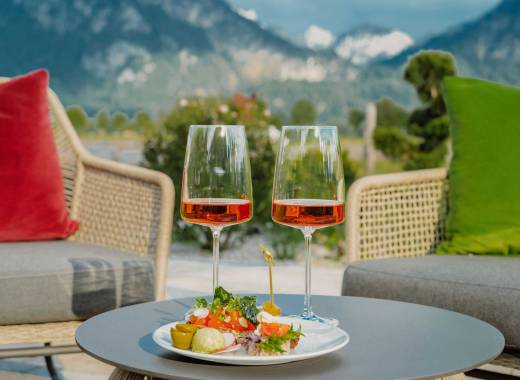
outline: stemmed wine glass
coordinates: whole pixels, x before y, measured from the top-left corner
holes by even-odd
[[[313,313],[311,305],[311,242],[313,233],[316,229],[341,224],[344,220],[344,210],[345,188],[342,162],[337,128],[333,126],[284,126],[281,133],[279,149],[277,157],[274,177],[272,207],[272,219],[277,223],[300,229],[304,236],[306,253],[305,264],[305,288],[304,309],[301,318],[308,320],[316,320],[330,324],[338,324],[336,319],[319,317]]]
[[[219,239],[222,229],[227,226],[248,222],[252,217],[252,192],[251,173],[247,143],[244,126],[238,125],[193,125],[189,128],[182,182],[181,207],[181,215],[184,221],[209,227],[212,231],[213,241],[213,290],[219,286]]]

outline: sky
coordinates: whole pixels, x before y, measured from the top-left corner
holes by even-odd
[[[444,31],[463,22],[472,20],[498,4],[501,0],[227,0],[235,7],[255,11],[248,14],[253,17],[257,17],[260,23],[298,42],[302,42],[304,34],[307,28],[313,25],[330,30],[335,36],[356,26],[366,24],[373,24],[401,30],[409,34],[416,40],[420,40]]]

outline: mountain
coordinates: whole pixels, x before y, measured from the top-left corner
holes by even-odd
[[[334,44],[334,49],[339,56],[348,61],[356,65],[362,65],[370,61],[395,56],[414,43],[412,37],[405,33],[397,30],[377,26],[367,25],[362,25],[338,36]]]
[[[365,73],[337,56],[331,48],[317,51],[296,45],[262,26],[222,0],[1,0],[0,5],[0,47],[0,76],[14,76],[43,66],[51,73],[51,85],[59,94],[66,105],[80,104],[91,113],[105,107],[131,112],[140,109],[156,112],[169,110],[178,98],[195,95],[230,94],[237,91],[249,93],[260,92],[269,102],[275,111],[288,113],[295,100],[305,96],[316,103],[322,122],[343,122],[348,107],[362,105],[365,101],[390,94],[408,105],[413,95],[395,78],[386,78],[376,86],[369,83],[374,74]]]
[[[520,85],[520,0],[503,0],[499,5],[478,19],[433,37],[421,44],[416,45],[404,51],[394,58],[387,60],[384,64],[394,67],[404,64],[409,56],[421,50],[430,49],[449,51],[455,56],[459,70],[464,75],[476,76],[492,80],[501,81],[515,85]]]

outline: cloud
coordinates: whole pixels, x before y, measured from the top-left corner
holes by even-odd
[[[305,32],[304,36],[307,47],[315,49],[316,48],[324,48],[328,47],[333,43],[334,39],[334,35],[328,30],[315,25],[311,25]]]
[[[258,18],[255,10],[251,8],[251,9],[238,8],[237,11],[238,14],[243,17],[252,21],[257,21]]]
[[[373,34],[367,33],[355,36],[347,36],[340,41],[335,48],[338,55],[345,59],[349,60],[353,63],[358,65],[363,64],[372,59],[379,56],[389,57],[394,56],[413,44],[413,40],[408,34],[394,30],[387,33],[379,34]]]

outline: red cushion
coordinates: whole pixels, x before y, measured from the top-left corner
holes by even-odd
[[[0,241],[45,240],[64,238],[74,233],[80,227],[77,221],[69,219],[64,198],[63,180],[49,116],[47,92],[48,84],[48,73],[44,70],[38,70],[0,84]]]

